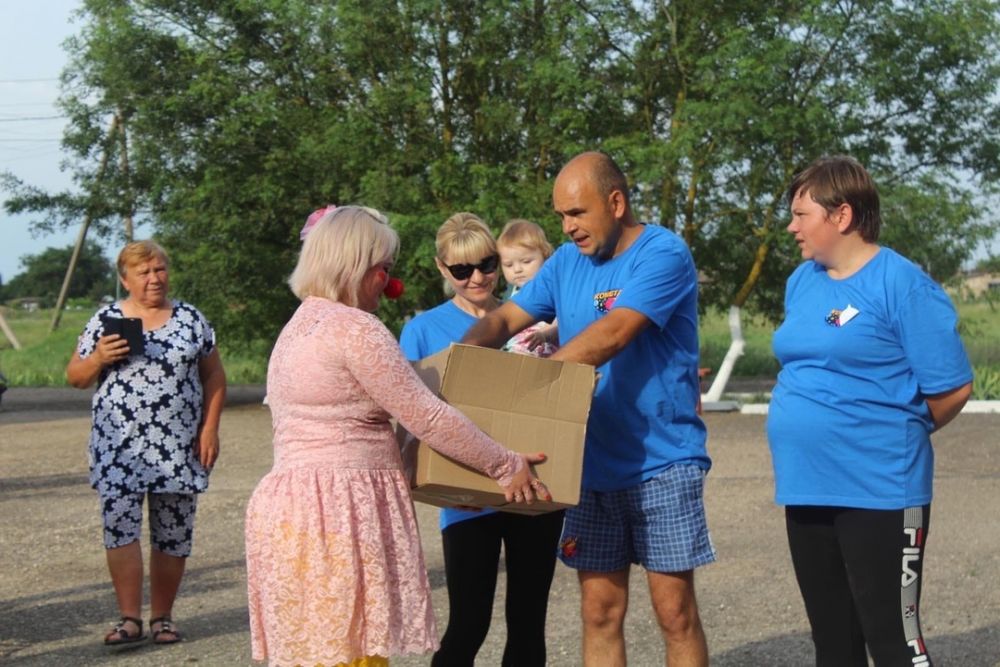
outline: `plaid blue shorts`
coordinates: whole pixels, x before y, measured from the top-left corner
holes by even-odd
[[[564,564],[575,569],[594,572],[610,572],[623,570],[631,563],[637,563],[652,572],[682,572],[713,562],[716,554],[708,531],[703,501],[705,471],[694,464],[677,464],[635,487],[612,492],[582,491],[580,505],[567,510],[558,556]]]

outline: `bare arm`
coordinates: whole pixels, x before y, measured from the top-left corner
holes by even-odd
[[[460,342],[484,347],[499,348],[515,334],[533,324],[537,321],[528,313],[512,302],[507,302],[486,315],[468,330]]]
[[[219,451],[218,429],[226,394],[226,377],[217,346],[210,354],[199,361],[199,375],[203,389],[203,416],[196,442],[196,454],[204,467],[211,468],[217,459]]]
[[[576,362],[599,366],[611,359],[633,340],[650,324],[650,320],[638,311],[623,307],[612,309],[607,315],[590,325],[579,334],[570,340],[549,358],[556,360]]]
[[[940,430],[958,415],[967,402],[972,392],[972,382],[952,390],[931,396],[925,397],[934,425],[934,431]]]
[[[129,351],[127,341],[116,334],[100,337],[93,352],[85,358],[81,358],[76,350],[66,368],[66,377],[69,384],[74,387],[82,389],[87,388],[94,384],[105,367],[126,358]]]

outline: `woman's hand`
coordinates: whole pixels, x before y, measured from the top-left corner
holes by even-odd
[[[531,505],[536,498],[540,500],[551,501],[552,497],[545,485],[533,473],[530,468],[531,464],[544,462],[547,456],[541,452],[535,454],[523,454],[519,455],[524,465],[520,466],[518,471],[512,476],[510,484],[503,488],[507,502],[524,502]]]
[[[204,468],[209,471],[215,464],[219,451],[219,439],[218,430],[226,393],[226,380],[225,373],[217,347],[199,361],[198,370],[203,389],[203,416],[195,444],[195,453]]]
[[[101,368],[122,361],[128,357],[130,349],[126,340],[121,336],[117,334],[110,334],[99,338],[94,350],[90,356],[99,364]]]
[[[120,361],[127,359],[129,352],[127,341],[118,334],[111,334],[99,338],[93,351],[85,358],[81,358],[78,351],[74,350],[72,357],[66,368],[66,375],[69,385],[82,389],[91,386],[98,378],[104,368]]]
[[[212,428],[207,428],[203,426],[199,429],[198,436],[195,441],[195,454],[198,458],[202,466],[207,470],[211,470],[217,460],[219,452],[219,439],[217,430]]]

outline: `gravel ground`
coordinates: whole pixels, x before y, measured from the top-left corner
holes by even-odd
[[[11,389],[4,397],[0,412],[0,632],[0,663],[7,665],[250,665],[242,532],[244,506],[256,482],[271,467],[270,418],[259,387],[233,387],[222,424],[222,457],[199,507],[194,551],[174,615],[187,641],[167,648],[142,643],[131,649],[106,649],[99,640],[117,614],[104,562],[96,497],[86,482],[89,393],[76,391]],[[699,600],[714,665],[788,667],[812,664],[807,625],[787,554],[781,512],[772,502],[772,483],[762,417],[715,413],[706,415],[714,467],[707,481],[706,504],[719,562],[698,571]],[[1000,523],[997,519],[1000,491],[1000,415],[962,415],[936,438],[937,468],[936,496],[928,550],[922,614],[928,645],[937,665],[965,667],[1000,666]],[[548,628],[550,666],[580,665],[579,594],[574,574],[559,564],[552,592]],[[653,618],[642,571],[634,568],[626,631],[630,665],[663,665],[664,647]],[[440,628],[447,611],[436,509],[417,506]],[[502,572],[493,624],[476,665],[499,665],[504,639]],[[394,667],[428,665],[426,655],[393,659]]]

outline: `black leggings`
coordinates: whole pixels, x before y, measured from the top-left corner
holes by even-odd
[[[866,645],[877,667],[930,667],[931,661],[925,648],[919,621],[919,606],[924,552],[929,523],[930,505],[902,510],[874,510],[831,507],[790,506],[786,508],[786,524],[792,559],[812,631],[817,667],[867,667]]]
[[[442,532],[443,549],[449,601],[448,627],[432,660],[432,667],[472,667],[475,657],[489,630],[495,593],[501,541],[504,545],[507,579],[506,606],[507,638],[502,663],[504,667],[525,667],[542,666],[546,663],[545,624],[549,591],[554,571],[557,545],[561,532],[564,513],[560,511],[536,516],[526,516],[501,512],[452,524]]]

